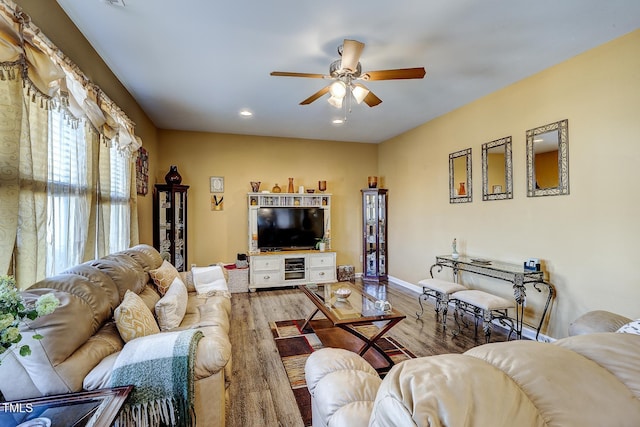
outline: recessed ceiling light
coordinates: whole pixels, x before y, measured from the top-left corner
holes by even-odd
[[[336,125],[340,125],[344,124],[345,120],[341,118],[337,118],[339,119],[334,119],[332,120],[332,124]]]
[[[244,117],[250,117],[254,114],[252,112],[246,109],[242,109],[239,114]]]

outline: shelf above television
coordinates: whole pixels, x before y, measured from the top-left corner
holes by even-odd
[[[248,253],[255,254],[260,252],[258,241],[258,224],[259,212],[261,208],[315,208],[322,209],[324,214],[324,237],[330,239],[331,235],[330,218],[331,194],[324,193],[248,193],[247,197],[248,205]],[[287,248],[282,248],[282,250],[287,250]],[[329,250],[330,246],[325,249]]]
[[[330,205],[331,194],[323,193],[248,193],[249,206],[266,207],[322,207]]]

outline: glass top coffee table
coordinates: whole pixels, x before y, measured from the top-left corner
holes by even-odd
[[[391,357],[376,343],[381,337],[406,316],[392,308],[386,311],[376,308],[376,299],[372,296],[365,293],[348,282],[302,285],[298,287],[306,294],[317,308],[306,318],[302,327],[303,331],[310,324],[323,344],[327,346],[344,348],[355,352],[364,357],[379,371],[389,369],[394,363]],[[356,327],[370,323],[376,325],[377,329],[371,336],[360,331]],[[348,296],[342,297],[336,292],[339,288],[351,291]],[[319,311],[325,316],[326,320],[312,320]],[[380,365],[380,356],[386,363]],[[372,349],[376,354],[370,355]]]

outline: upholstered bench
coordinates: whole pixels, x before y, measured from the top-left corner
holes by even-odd
[[[450,300],[450,295],[456,292],[467,290],[466,287],[457,283],[434,278],[420,280],[418,284],[422,286],[422,294],[418,297],[421,309],[420,313],[416,313],[417,318],[420,319],[424,312],[424,308],[422,302],[423,299],[427,300],[430,296],[435,299],[435,310],[438,315],[442,311],[442,319],[443,327],[446,327],[446,321],[448,309],[448,305]]]
[[[462,290],[454,293],[450,296],[455,302],[454,316],[458,330],[454,332],[454,336],[460,333],[461,328],[458,316],[462,317],[464,313],[468,313],[474,317],[475,325],[475,335],[477,338],[477,329],[479,321],[483,320],[483,327],[486,342],[489,343],[491,332],[491,322],[496,319],[503,325],[509,327],[509,339],[514,329],[514,324],[513,319],[508,316],[508,309],[514,309],[516,305],[515,300],[503,298],[484,291],[475,290]]]

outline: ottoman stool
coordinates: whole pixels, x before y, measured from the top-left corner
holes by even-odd
[[[446,327],[446,319],[448,310],[448,306],[450,299],[450,295],[456,292],[467,290],[466,287],[457,283],[433,278],[428,279],[419,280],[418,284],[422,286],[422,294],[418,297],[421,309],[420,314],[416,313],[417,318],[420,319],[424,312],[424,308],[422,303],[422,299],[426,300],[430,297],[434,298],[436,303],[435,310],[437,314],[442,310],[443,315],[442,318],[443,327]]]
[[[475,335],[477,338],[477,329],[479,321],[482,320],[485,337],[485,341],[489,343],[491,332],[491,322],[496,319],[503,325],[509,327],[509,339],[514,329],[514,320],[508,316],[508,309],[515,309],[516,305],[515,300],[506,299],[480,290],[462,290],[452,294],[451,298],[455,300],[455,305],[454,316],[458,330],[454,332],[454,337],[462,330],[457,316],[462,316],[465,312],[473,316],[475,323]]]

